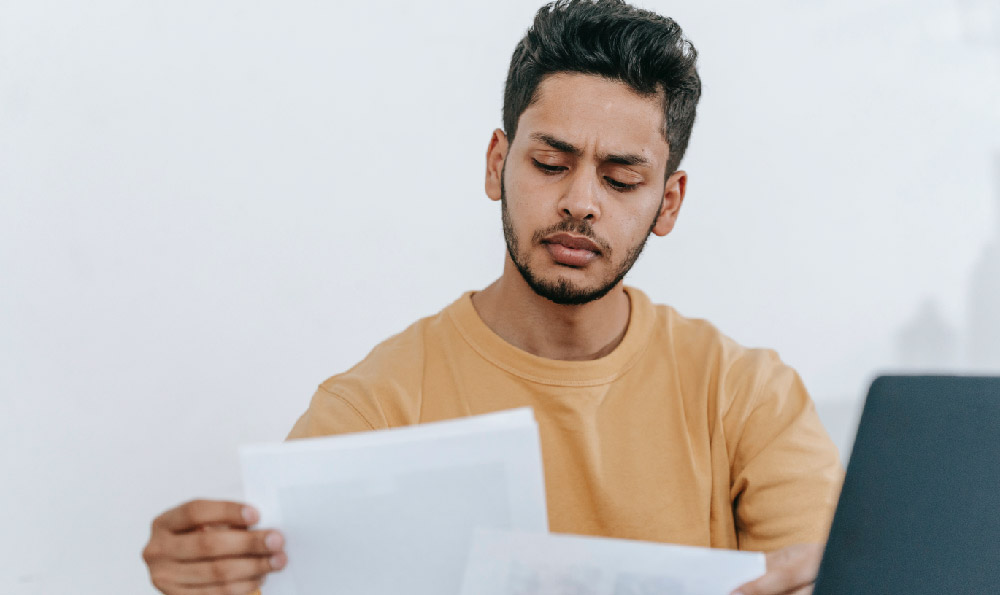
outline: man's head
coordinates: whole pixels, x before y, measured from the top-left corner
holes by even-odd
[[[673,21],[614,0],[570,0],[552,3],[539,10],[533,25],[514,51],[504,96],[504,125],[507,132],[495,131],[487,154],[487,195],[501,201],[504,232],[511,262],[534,292],[559,304],[582,304],[599,298],[616,286],[638,258],[649,234],[665,235],[671,230],[685,193],[686,173],[676,170],[686,147],[701,86],[695,67],[695,51]]]
[[[697,51],[685,37],[679,25],[671,19],[631,6],[620,0],[557,0],[542,7],[536,14],[534,22],[514,49],[505,85],[503,105],[503,126],[509,142],[515,138],[521,114],[538,98],[538,87],[545,78],[556,73],[577,73],[594,75],[623,82],[638,94],[659,97],[663,111],[663,133],[670,150],[666,174],[676,171],[686,150],[701,92],[701,83],[696,68]]]

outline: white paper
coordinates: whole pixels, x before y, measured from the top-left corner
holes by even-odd
[[[440,595],[458,592],[474,531],[478,527],[547,532],[544,486],[538,430],[530,408],[394,429],[242,447],[240,451],[246,500],[261,512],[260,526],[279,528],[285,536],[289,563],[283,571],[268,576],[265,595],[311,595],[333,593],[384,595]]]
[[[536,534],[513,531],[480,530],[476,533],[460,595],[727,595],[740,585],[765,573],[765,554],[625,540],[550,534]]]

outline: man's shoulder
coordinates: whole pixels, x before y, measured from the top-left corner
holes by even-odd
[[[444,328],[449,325],[448,312],[454,305],[449,305],[437,313],[418,319],[401,331],[376,344],[363,359],[346,371],[333,376],[323,384],[331,383],[346,375],[375,376],[397,376],[417,369],[421,367],[428,341],[446,333]]]
[[[429,351],[439,350],[443,344],[453,341],[457,335],[451,317],[451,312],[462,299],[467,299],[468,292],[435,314],[418,319],[403,330],[378,343],[364,358],[346,371],[333,375],[320,385],[320,390],[345,400],[355,406],[369,422],[377,426],[386,421],[393,425],[399,420],[385,420],[387,414],[379,405],[390,400],[396,402],[398,407],[418,400],[423,381],[425,362]]]
[[[703,363],[708,359],[729,363],[745,358],[751,358],[766,356],[774,351],[766,349],[747,347],[719,329],[714,323],[705,318],[685,316],[674,307],[666,304],[651,304],[654,319],[652,341],[662,343],[668,343],[678,356],[696,359]]]
[[[654,330],[652,339],[655,350],[668,350],[675,360],[678,371],[683,375],[691,375],[703,381],[708,375],[718,381],[711,383],[728,392],[753,391],[759,383],[766,381],[768,377],[792,370],[781,359],[775,350],[770,348],[747,346],[722,331],[712,322],[704,318],[685,316],[672,306],[664,304],[652,304],[654,315]]]

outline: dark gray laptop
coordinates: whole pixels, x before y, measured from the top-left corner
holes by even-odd
[[[1000,377],[887,376],[876,379],[869,391],[814,591],[815,595],[896,594],[1000,594]]]

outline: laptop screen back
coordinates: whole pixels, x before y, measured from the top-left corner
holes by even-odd
[[[872,385],[865,404],[814,593],[846,595],[875,593],[882,594],[1000,593],[1000,378],[925,376],[878,377]]]

